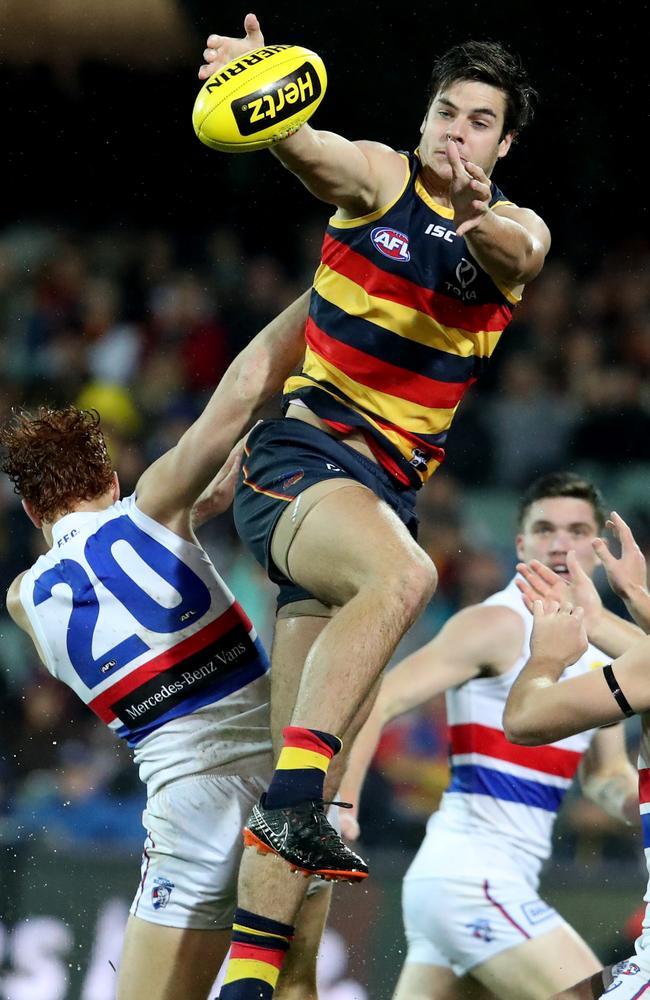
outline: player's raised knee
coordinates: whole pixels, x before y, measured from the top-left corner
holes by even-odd
[[[423,550],[416,549],[405,563],[390,570],[385,583],[399,601],[409,618],[415,618],[423,609],[430,600],[435,592],[438,580],[438,574],[434,563]]]

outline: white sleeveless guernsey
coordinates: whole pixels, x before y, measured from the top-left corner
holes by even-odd
[[[21,580],[20,597],[49,671],[70,687],[120,737],[127,739],[151,796],[170,780],[207,772],[252,776],[267,774],[271,765],[268,661],[254,628],[200,546],[186,541],[140,511],[133,495],[104,510],[69,513],[53,525],[53,547],[37,561]]]
[[[559,807],[595,731],[576,735],[544,747],[519,747],[508,742],[503,731],[502,715],[511,686],[528,659],[533,620],[513,579],[504,590],[489,597],[483,604],[506,606],[519,613],[526,629],[520,657],[509,671],[499,676],[475,678],[445,694],[450,743],[451,780],[438,809],[429,820],[425,839],[405,878],[447,877],[470,878],[492,876],[524,878],[536,887],[542,862],[550,855],[552,831]],[[609,662],[602,652],[591,645],[581,659],[562,675],[569,678]]]

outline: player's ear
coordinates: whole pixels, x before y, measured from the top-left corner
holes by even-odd
[[[34,526],[38,529],[42,529],[42,518],[35,512],[31,503],[25,499],[22,499],[21,503],[24,511]]]
[[[498,148],[497,157],[499,159],[506,156],[516,136],[515,132],[511,131],[511,132],[506,133],[500,141]]]
[[[115,470],[113,471],[112,476],[111,488],[110,486],[113,502],[117,502],[120,497],[120,486],[118,474]]]
[[[517,556],[520,561],[526,561],[524,556],[523,535],[521,534],[517,534],[515,540],[515,544],[516,552]]]

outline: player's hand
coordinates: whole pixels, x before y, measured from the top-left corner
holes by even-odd
[[[343,809],[339,810],[339,821],[341,836],[350,841],[356,841],[360,835],[360,828],[357,816],[357,808],[355,804],[352,809]]]
[[[536,599],[533,603],[534,622],[530,642],[531,656],[538,660],[545,660],[561,665],[563,669],[576,662],[587,650],[588,642],[584,624],[584,615],[582,607],[576,607],[567,601],[561,602],[550,600]]]
[[[191,516],[192,528],[196,530],[209,520],[225,512],[232,504],[239,479],[239,474],[248,433],[238,441],[229,454],[226,460],[213,479],[193,505]]]
[[[554,600],[560,603],[568,601],[583,608],[585,628],[588,632],[596,626],[602,613],[603,608],[601,599],[592,580],[580,565],[574,550],[567,552],[567,563],[568,577],[564,578],[538,560],[532,560],[528,563],[518,563],[516,568],[520,575],[516,580],[516,584],[522,594],[528,610],[532,612],[534,599]]]
[[[204,63],[198,71],[198,75],[201,80],[206,80],[214,73],[232,60],[256,48],[264,46],[264,39],[256,14],[248,13],[244,19],[245,38],[236,38],[212,34],[208,37],[206,48],[203,53]]]
[[[617,558],[611,553],[607,541],[601,538],[595,539],[592,544],[597,555],[604,567],[612,590],[625,601],[633,597],[635,591],[647,589],[647,570],[645,557],[635,540],[631,530],[625,521],[615,511],[605,525],[610,529],[621,545],[621,555]]]
[[[491,195],[491,187],[489,179],[482,168],[468,160],[463,160],[457,144],[450,138],[447,143],[447,156],[452,169],[452,177],[450,196],[454,210],[454,216],[457,236],[463,236],[481,224],[488,211]]]

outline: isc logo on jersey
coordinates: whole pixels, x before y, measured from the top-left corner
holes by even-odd
[[[408,236],[401,232],[387,227],[376,227],[371,232],[370,237],[375,248],[386,257],[395,260],[405,262],[410,260],[410,253]]]

